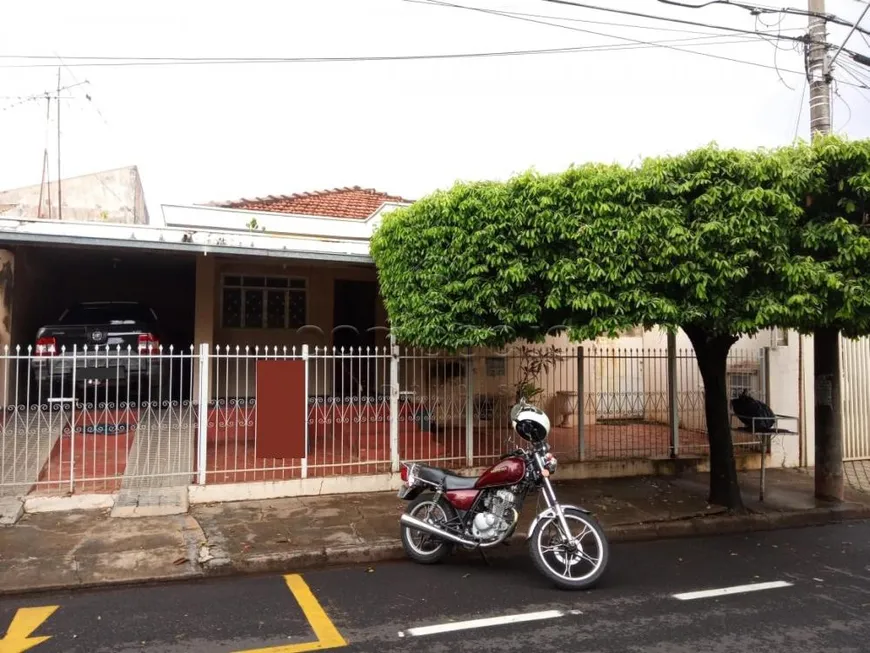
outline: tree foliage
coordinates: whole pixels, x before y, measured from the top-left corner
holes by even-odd
[[[520,338],[534,341],[565,328],[577,339],[593,338],[637,325],[682,328],[692,340],[705,383],[707,420],[711,444],[711,500],[739,508],[736,480],[724,382],[727,351],[740,336],[773,326],[810,329],[833,325],[851,335],[870,333],[870,242],[866,201],[870,190],[870,141],[851,142],[831,136],[807,145],[756,151],[724,150],[712,145],[680,155],[646,159],[638,167],[590,164],[547,175],[528,172],[504,182],[459,183],[388,215],[372,240],[372,250],[392,328],[401,340],[423,346],[446,348],[504,344]]]

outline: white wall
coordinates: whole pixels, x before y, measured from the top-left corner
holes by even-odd
[[[133,224],[148,224],[149,220],[144,197],[144,193],[137,167],[133,166],[105,171],[62,180],[60,187],[62,207],[61,219],[65,221],[94,221]],[[44,189],[38,184],[22,188],[0,191],[0,216],[31,218],[40,217],[58,219],[58,182],[54,181],[46,185]],[[42,199],[40,215],[40,194],[43,189]]]

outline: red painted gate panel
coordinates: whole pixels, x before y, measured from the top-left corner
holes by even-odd
[[[302,458],[306,457],[305,444],[305,427],[307,420],[307,398],[305,392],[305,362],[300,360],[259,360],[256,365],[257,458]]]

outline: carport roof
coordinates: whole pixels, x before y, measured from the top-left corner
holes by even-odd
[[[290,231],[266,231],[232,225],[216,228],[207,224],[186,227],[100,223],[18,218],[0,218],[0,244],[65,245],[178,252],[182,253],[264,257],[355,263],[373,263],[369,253],[370,230],[365,233],[342,234],[340,229],[305,229]],[[210,207],[173,207],[180,210],[216,210]]]

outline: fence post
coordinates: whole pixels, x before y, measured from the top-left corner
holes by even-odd
[[[467,348],[466,353],[466,358],[467,362],[466,367],[466,407],[465,422],[466,444],[466,467],[473,467],[474,450],[473,431],[474,391],[474,362],[471,348]]]
[[[673,459],[679,456],[679,419],[678,396],[677,356],[676,337],[676,333],[669,332],[667,338],[667,356],[668,378],[667,385],[669,416],[670,444],[670,454]]]
[[[206,485],[207,443],[209,390],[209,343],[201,343],[199,348],[198,365],[199,372],[197,393],[198,401],[197,448],[197,484]]]
[[[585,460],[585,366],[585,351],[583,346],[578,347],[577,364],[577,403],[579,415],[577,424],[578,446],[578,457],[581,462]]]
[[[399,456],[399,363],[399,347],[396,342],[395,336],[391,332],[390,337],[390,414],[389,432],[391,471],[393,473],[398,473],[400,461]]]
[[[309,344],[303,344],[301,351],[302,359],[304,363],[304,393],[303,400],[304,404],[303,408],[304,422],[304,448],[305,454],[301,462],[301,478],[308,478],[308,467],[307,454],[309,450],[309,422],[310,418],[309,399],[309,366],[310,362],[309,353]]]
[[[70,441],[70,485],[69,489],[70,493],[74,493],[75,481],[74,465],[75,463],[76,415],[76,384],[77,380],[76,376],[77,370],[77,345],[73,345],[71,389],[71,418]],[[85,404],[87,400],[86,390],[82,407],[85,411]],[[82,435],[84,436],[86,428],[83,421]],[[85,355],[88,352],[85,346]],[[87,365],[87,359],[84,364]]]

